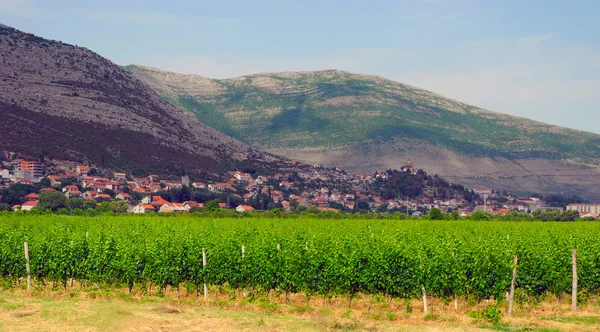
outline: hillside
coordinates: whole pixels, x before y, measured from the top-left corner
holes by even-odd
[[[410,158],[418,168],[442,175],[452,181],[472,186],[490,186],[515,192],[547,192],[600,198],[600,174],[596,169],[600,163],[600,135],[583,132],[489,111],[446,98],[431,92],[376,76],[360,75],[336,70],[259,74],[223,80],[167,72],[152,68],[132,65],[124,68],[154,89],[166,100],[195,114],[201,122],[239,139],[257,148],[306,162],[332,165],[365,172],[400,167]]]
[[[0,123],[0,151],[10,151],[33,157],[44,155],[51,158],[78,161],[121,170],[140,169],[165,173],[178,173],[183,167],[189,173],[204,174],[239,164],[263,163],[278,160],[270,155],[261,153],[243,143],[198,122],[194,117],[163,101],[155,92],[117,65],[88,49],[42,38],[0,25],[0,115],[2,119]]]

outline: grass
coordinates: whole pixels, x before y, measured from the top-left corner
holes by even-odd
[[[223,301],[228,295],[224,293],[220,299],[206,299],[187,296],[177,299],[175,292],[167,292],[164,297],[148,297],[137,293],[125,296],[116,292],[106,292],[95,298],[88,296],[93,291],[51,290],[35,291],[31,294],[19,289],[0,291],[0,329],[11,331],[40,330],[51,331],[68,331],[91,330],[97,331],[120,330],[206,330],[227,331],[231,330],[252,331],[259,329],[266,331],[486,331],[597,331],[600,314],[596,298],[575,314],[569,312],[568,304],[550,298],[533,308],[518,306],[514,317],[502,317],[501,323],[493,324],[481,319],[468,318],[467,313],[473,309],[468,307],[466,301],[460,301],[460,311],[455,313],[453,304],[435,303],[434,314],[423,315],[418,299],[413,301],[414,313],[405,312],[406,300],[396,300],[390,308],[382,303],[369,307],[370,298],[356,298],[351,310],[344,306],[346,299],[334,298],[326,302],[314,300],[312,306],[306,306],[304,295],[296,294],[291,296],[290,304],[286,304],[284,296],[273,296],[242,304],[243,299]],[[225,301],[228,306],[220,306]]]

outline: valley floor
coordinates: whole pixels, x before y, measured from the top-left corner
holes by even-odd
[[[175,294],[168,294],[164,297],[132,295],[121,292],[68,290],[64,291],[34,291],[31,295],[21,289],[0,291],[0,331],[111,331],[115,330],[138,331],[321,331],[341,330],[346,331],[477,331],[488,330],[513,331],[600,331],[600,307],[597,300],[591,300],[576,314],[569,313],[569,303],[550,299],[538,305],[519,307],[512,318],[502,317],[501,324],[493,325],[483,320],[468,317],[467,312],[477,310],[476,306],[467,308],[462,304],[458,313],[454,312],[454,306],[437,303],[432,315],[424,316],[418,300],[410,303],[403,300],[394,301],[389,308],[386,303],[374,303],[369,312],[369,298],[354,300],[351,310],[347,308],[348,299],[335,299],[324,304],[322,299],[314,299],[309,308],[304,305],[304,296],[295,295],[289,304],[284,304],[284,297],[257,300],[251,303],[246,300],[227,300],[224,295],[217,300],[213,298],[205,299],[187,295],[178,300]],[[407,306],[413,307],[412,313],[407,313]],[[486,307],[482,302],[480,309]]]

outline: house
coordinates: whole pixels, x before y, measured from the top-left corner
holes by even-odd
[[[77,167],[75,171],[78,175],[87,175],[88,171],[89,173],[89,168],[90,167],[81,165]]]
[[[113,174],[113,179],[118,180],[126,180],[127,178],[126,174],[121,172],[117,172]]]
[[[215,192],[223,192],[227,190],[229,190],[233,191],[234,189],[234,187],[229,183],[217,183],[213,184],[209,184],[208,187],[209,190]]]
[[[132,209],[132,212],[138,214],[142,214],[148,212],[155,212],[155,210],[154,206],[147,204],[139,204]]]
[[[597,219],[600,215],[596,213],[588,212],[584,212],[580,213],[580,218],[591,219]]]
[[[189,210],[190,209],[183,205],[185,204],[178,203],[174,203],[166,202],[164,204],[160,206],[159,211],[159,213],[165,213],[184,212],[188,212]]]
[[[284,211],[290,211],[291,208],[290,203],[289,201],[283,201],[282,204]]]
[[[32,210],[33,208],[37,207],[38,203],[38,201],[28,201],[24,203],[23,203],[21,207],[21,210],[28,211]]]
[[[207,185],[205,183],[201,182],[193,182],[192,185],[193,188],[198,189],[206,189],[207,187]]]
[[[74,191],[69,191],[65,192],[65,196],[68,198],[79,197],[81,197],[82,193],[78,190]]]
[[[241,182],[248,182],[252,181],[252,178],[250,174],[246,173],[236,172],[234,175],[235,179]]]
[[[403,166],[402,166],[400,170],[403,172],[408,172],[412,173],[414,169],[413,166],[413,164],[411,160],[407,160],[409,161]]]
[[[94,198],[97,194],[97,192],[95,191],[87,191],[83,193],[82,197],[85,199],[94,199]]]
[[[120,193],[114,198],[117,200],[122,200],[128,202],[130,202],[132,198],[131,197],[129,194],[125,193]]]
[[[205,208],[203,203],[199,203],[195,201],[187,201],[182,204],[189,209],[191,209],[193,207]]]
[[[287,181],[281,181],[279,184],[279,186],[287,189],[291,188],[294,184],[294,183]]]
[[[34,193],[31,193],[27,195],[24,197],[28,200],[26,201],[37,201],[39,199],[39,195]]]
[[[96,194],[98,195],[94,196],[94,199],[98,201],[108,201],[112,200],[111,196],[107,194]]]
[[[75,185],[68,185],[62,188],[63,193],[64,192],[80,191],[79,190],[79,188]]]
[[[236,207],[236,211],[241,213],[245,212],[249,212],[254,211],[254,208],[252,206],[246,205],[240,205]]]
[[[219,203],[220,208],[225,209],[223,208],[227,208],[227,204],[225,203]]]

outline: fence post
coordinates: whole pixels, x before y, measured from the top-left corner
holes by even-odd
[[[515,285],[516,281],[517,269],[518,261],[518,257],[516,254],[514,257],[514,265],[512,278],[510,291],[508,301],[509,301],[508,316],[512,316],[514,300]]]
[[[246,258],[245,257],[245,245],[242,245],[241,249],[242,259]],[[246,289],[244,286],[243,291],[243,296],[246,297],[247,295]]]
[[[203,268],[204,270],[207,265],[207,258],[205,248],[202,248],[202,253]],[[208,289],[207,284],[208,283],[204,282],[204,298],[206,299],[208,296]],[[206,275],[205,277],[205,282],[206,280]]]
[[[24,242],[24,249],[26,262],[27,282],[27,288],[28,292],[31,292],[31,281],[30,262],[29,252],[28,243],[26,242]]]
[[[427,297],[425,287],[422,287],[422,293],[424,308],[424,314],[428,314],[428,310]]]
[[[577,265],[577,254],[576,249],[572,249],[572,271],[573,275],[572,280],[572,311],[577,311],[577,288],[578,284]]]

